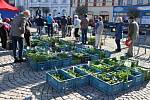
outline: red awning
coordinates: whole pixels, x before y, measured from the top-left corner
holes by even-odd
[[[15,11],[19,11],[19,9],[10,5],[11,4],[6,3],[5,0],[0,0],[0,10]]]

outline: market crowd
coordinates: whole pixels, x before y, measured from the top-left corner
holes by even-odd
[[[42,30],[46,25],[46,32],[49,37],[53,37],[55,34],[59,34],[59,30],[60,32],[61,30],[62,38],[64,38],[68,35],[69,37],[73,34],[76,40],[78,43],[81,39],[82,44],[87,44],[88,37],[87,39],[88,27],[89,25],[93,27],[93,29],[95,36],[95,48],[100,49],[101,49],[101,39],[104,29],[104,27],[103,18],[100,16],[97,18],[91,23],[88,18],[86,14],[81,16],[75,15],[74,14],[73,18],[70,16],[61,16],[53,17],[50,13],[45,19],[43,16],[39,15],[33,18],[31,15],[29,10],[26,10],[21,13],[17,15],[13,18],[12,19],[8,18],[4,18],[3,20],[0,14],[0,38],[2,46],[2,48],[7,49],[13,49],[14,63],[18,62],[22,62],[24,61],[22,53],[23,53],[24,39],[25,41],[27,46],[30,47],[31,45],[30,37],[31,35],[30,28],[34,26],[35,27],[37,28],[37,33],[39,36],[43,34]],[[127,56],[132,57],[133,55],[133,47],[134,41],[138,38],[139,32],[139,27],[134,17],[130,17],[129,20],[128,33],[128,37],[126,43],[126,44],[129,48],[127,54]],[[122,38],[123,32],[123,22],[122,17],[118,17],[116,21],[115,28],[116,32],[115,33],[116,52],[121,52],[121,46],[120,42]],[[81,34],[79,34],[80,29],[81,30]],[[18,50],[18,57],[17,54],[17,48]]]

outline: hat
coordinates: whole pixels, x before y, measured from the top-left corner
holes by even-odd
[[[24,12],[23,10],[23,14],[26,16],[30,16],[30,11],[29,10],[25,10]]]
[[[134,17],[132,16],[130,17],[128,18],[130,19],[134,19]]]
[[[74,18],[78,18],[78,15],[74,15]]]

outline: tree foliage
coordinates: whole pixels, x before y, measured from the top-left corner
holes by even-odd
[[[140,11],[138,9],[134,8],[129,8],[128,11],[128,16],[130,17],[139,18],[140,14]]]
[[[44,10],[43,11],[46,15],[47,17],[47,15],[50,11],[51,10],[47,7],[46,7],[42,9]]]
[[[76,13],[79,15],[83,15],[88,13],[88,7],[86,6],[78,6],[76,9]]]

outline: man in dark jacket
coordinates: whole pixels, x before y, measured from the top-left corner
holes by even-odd
[[[62,34],[63,39],[64,38],[66,34],[67,22],[66,16],[63,16],[61,20],[61,24]]]
[[[67,36],[71,36],[72,24],[72,20],[71,16],[68,16],[67,21],[67,29],[68,31]]]
[[[25,27],[27,20],[27,19],[30,15],[30,12],[27,10],[25,11],[21,14],[17,15],[13,20],[11,26],[12,26],[10,32],[10,33],[12,37],[13,49],[14,63],[21,62],[23,62],[22,54],[23,50],[23,43],[25,31]],[[17,47],[17,42],[19,45],[19,60],[16,53]]]
[[[39,19],[38,17],[35,22],[36,22],[37,27],[37,31],[39,35],[41,35],[41,31],[43,28],[44,24],[44,20],[41,15],[39,15]]]
[[[83,15],[85,16],[81,19],[81,24],[82,38],[82,44],[86,44],[87,38],[87,33],[88,29],[89,21],[87,17],[87,15]]]

